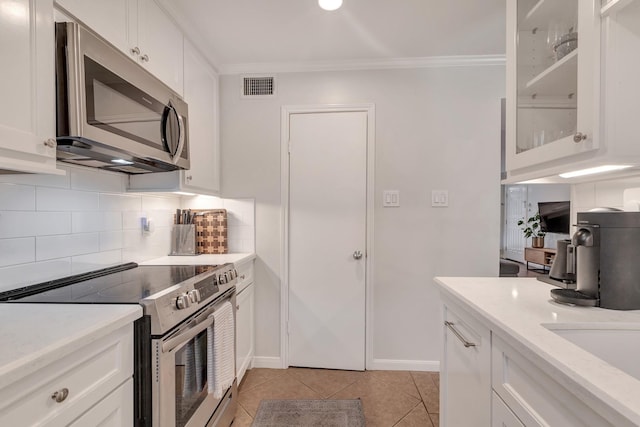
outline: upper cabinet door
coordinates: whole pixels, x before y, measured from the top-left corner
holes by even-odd
[[[70,15],[76,18],[144,67],[179,94],[183,96],[183,35],[180,29],[160,7],[152,0],[56,0],[56,3]]]
[[[112,0],[108,1],[86,0],[56,0],[57,5],[61,6],[65,11],[74,16],[103,37],[119,49],[137,59],[134,48],[137,46],[137,0]]]
[[[154,74],[179,94],[183,95],[183,44],[184,40],[181,30],[153,0],[138,0],[138,38],[141,52],[138,60]]]
[[[53,5],[52,0],[0,0],[0,63],[2,63],[2,77],[0,81],[0,91],[3,100],[0,104],[0,169],[24,172],[65,174],[56,168],[54,81],[54,52]]]
[[[599,66],[599,0],[508,0],[507,5],[507,167],[510,176],[557,164],[559,160],[598,148]]]
[[[217,75],[189,42],[185,42],[184,75],[184,94],[189,110],[190,170],[184,172],[184,185],[195,190],[203,190],[209,193],[218,193],[220,189],[220,166],[218,115],[218,82]]]

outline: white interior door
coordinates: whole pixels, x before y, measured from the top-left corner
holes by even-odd
[[[367,112],[341,112],[299,113],[290,115],[289,128],[290,145],[289,170],[289,269],[288,358],[290,366],[356,370],[363,370],[365,366],[365,315],[367,136]],[[363,255],[356,260],[358,251]]]
[[[505,234],[505,248],[504,257],[519,262],[524,262],[524,249],[526,240],[521,229],[516,223],[523,218],[528,218],[527,205],[527,186],[523,185],[509,185],[505,187]]]

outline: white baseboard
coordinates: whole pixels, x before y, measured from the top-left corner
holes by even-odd
[[[282,361],[280,357],[264,357],[254,356],[252,364],[252,367],[257,368],[265,368],[278,369],[282,369]]]
[[[425,371],[438,372],[440,369],[440,361],[402,360],[378,359],[373,359],[368,365],[366,369],[369,370],[392,370],[415,371]]]
[[[384,370],[423,371],[438,372],[440,368],[440,361],[406,360],[375,359],[366,366],[366,370]],[[261,368],[282,369],[282,361],[280,357],[266,357],[254,356],[251,367],[256,368]]]

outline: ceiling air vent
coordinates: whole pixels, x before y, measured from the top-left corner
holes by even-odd
[[[242,96],[246,98],[273,97],[275,94],[275,78],[272,76],[262,76],[260,77],[243,77],[243,83]]]

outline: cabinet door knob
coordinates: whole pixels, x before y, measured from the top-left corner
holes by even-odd
[[[68,397],[69,391],[66,387],[62,389],[54,392],[51,396],[51,397],[55,402],[60,403],[62,402]]]
[[[587,139],[587,135],[580,132],[578,132],[574,135],[573,139],[575,143],[578,143]]]
[[[358,250],[353,253],[353,258],[357,260],[361,259],[363,255],[361,251]]]
[[[236,305],[236,309],[237,311],[241,308],[240,307],[239,305]]]
[[[135,46],[136,47],[131,48],[131,50],[130,50],[132,54],[138,55],[140,54],[140,50],[139,47]]]
[[[142,62],[148,62],[149,60],[149,56],[146,54],[145,54],[140,57],[140,58]]]
[[[56,140],[52,138],[50,138],[44,141],[44,145],[51,148],[55,148],[57,145]]]
[[[191,175],[187,175],[186,178],[189,182],[190,181],[192,180],[192,176]]]

